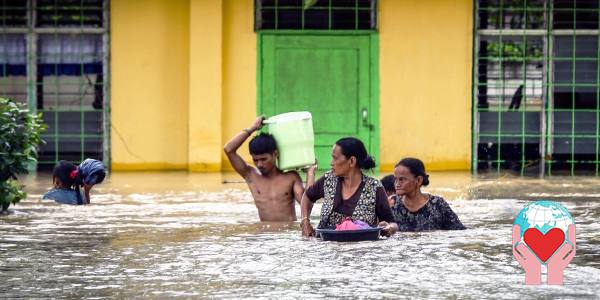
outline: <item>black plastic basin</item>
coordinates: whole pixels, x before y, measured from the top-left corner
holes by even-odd
[[[316,236],[325,241],[349,242],[364,241],[375,240],[379,240],[381,228],[370,228],[368,229],[337,231],[334,229],[316,229]]]

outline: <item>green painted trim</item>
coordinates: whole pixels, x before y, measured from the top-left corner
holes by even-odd
[[[552,30],[553,6],[552,1],[548,1],[548,10],[546,13],[548,17],[548,21],[546,25],[546,55],[544,63],[546,64],[545,69],[545,85],[544,89],[545,95],[545,101],[542,106],[544,110],[546,126],[544,134],[545,136],[545,143],[543,151],[543,155],[549,159],[545,159],[545,164],[541,166],[543,173],[552,176],[552,165],[554,161],[553,154],[554,147],[553,143],[553,131],[552,129],[554,121],[552,116],[554,113],[554,97],[552,92],[554,87],[553,72],[554,72],[553,65],[553,60],[554,40],[552,34]]]
[[[28,33],[24,34],[26,41],[26,78],[27,100],[27,106],[30,112],[34,114],[38,114],[37,105],[37,86],[36,82],[37,66],[37,34],[36,35],[28,24]],[[37,170],[38,161],[33,162],[29,162],[27,168],[30,173],[35,173]],[[30,10],[28,6],[28,15]],[[38,156],[40,151],[38,147]],[[28,5],[32,5],[29,2]]]
[[[476,83],[477,78],[476,75],[478,73],[477,68],[477,52],[478,46],[477,23],[478,1],[474,1],[472,17],[473,26],[472,27],[472,69],[471,67],[472,75],[472,81],[471,79],[472,86],[471,125],[471,138],[472,136],[471,145],[471,170],[472,174],[477,175],[477,163],[478,159],[477,150],[477,121],[478,103],[477,94],[478,82]]]
[[[381,169],[380,152],[380,141],[381,137],[380,122],[380,107],[381,109],[379,94],[380,83],[379,78],[379,37],[377,33],[370,33],[370,98],[369,119],[373,129],[370,133],[370,144],[369,151],[371,156],[373,156]]]
[[[257,31],[257,35],[263,34],[284,35],[335,35],[337,36],[344,35],[354,36],[359,35],[369,35],[377,32],[373,30],[261,30]]]
[[[256,115],[261,114],[262,108],[262,74],[261,70],[263,69],[262,52],[263,49],[262,44],[262,38],[263,34],[257,31],[256,36],[257,40],[256,44],[257,49],[256,53],[257,57],[256,56],[257,61],[256,74],[256,82],[257,86],[256,91]]]
[[[273,115],[272,107],[267,107],[263,99],[269,97],[265,95],[265,90],[269,91],[269,89],[265,89],[265,84],[272,83],[274,82],[274,78],[270,78],[272,74],[264,74],[262,71],[264,68],[265,63],[263,57],[267,56],[264,51],[266,49],[274,49],[270,45],[274,44],[274,34],[267,34],[257,33],[258,41],[257,46],[260,48],[256,51],[257,53],[257,78],[258,82],[257,93],[257,115],[261,115],[261,114],[269,116]],[[262,130],[266,132],[266,126]]]

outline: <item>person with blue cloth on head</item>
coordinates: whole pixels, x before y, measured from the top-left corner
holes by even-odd
[[[78,190],[80,186],[83,186],[86,200],[86,204],[90,204],[90,191],[94,185],[102,182],[106,176],[106,172],[103,163],[97,160],[87,158],[78,166],[76,180],[75,179],[76,190]]]
[[[106,172],[104,166],[100,161],[92,159],[86,159],[77,167],[70,162],[63,160],[59,161],[53,172],[53,180],[54,188],[43,195],[42,199],[50,199],[62,204],[81,205],[90,203],[90,193],[91,189],[94,185],[102,182],[106,176]],[[80,187],[84,188],[83,194],[80,190]]]

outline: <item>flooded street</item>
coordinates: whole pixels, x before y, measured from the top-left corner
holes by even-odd
[[[424,298],[580,298],[599,299],[600,293],[600,178],[565,177],[541,180],[506,177],[474,178],[468,173],[431,173],[431,186],[425,191],[443,196],[450,204],[468,230],[447,232],[399,233],[391,238],[373,242],[345,243],[327,242],[301,238],[298,223],[261,223],[249,192],[236,174],[190,174],[183,172],[161,173],[114,173],[93,190],[92,205],[76,207],[38,200],[50,186],[51,178],[46,174],[24,178],[28,199],[10,208],[12,213],[0,217],[0,297],[15,298],[47,297],[90,298],[162,298],[179,296],[193,298]],[[525,286],[523,270],[514,259],[510,248],[512,222],[527,201],[538,199],[559,201],[569,210],[577,225],[577,254],[565,271],[565,286]],[[317,221],[320,208],[319,204],[313,210],[313,224]]]

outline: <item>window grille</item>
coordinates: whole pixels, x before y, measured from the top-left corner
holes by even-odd
[[[32,111],[41,112],[49,130],[41,136],[47,142],[41,146],[38,164],[38,168],[49,169],[59,160],[63,159],[78,162],[88,157],[108,161],[108,111],[106,107],[108,103],[108,0],[0,0],[0,96],[8,97],[27,104]]]
[[[255,0],[255,30],[365,30],[376,30],[376,0]]]
[[[475,17],[473,87],[473,170],[480,172],[497,172],[508,169],[524,174],[544,174],[599,175],[600,102],[598,98],[599,77],[598,26],[600,11],[597,0],[477,0]]]

